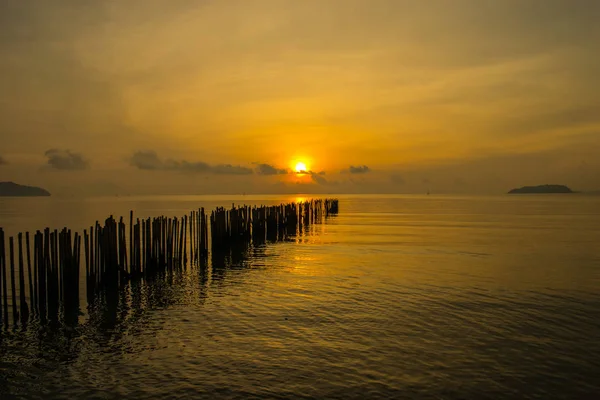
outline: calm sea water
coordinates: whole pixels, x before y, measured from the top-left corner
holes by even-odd
[[[0,333],[0,398],[40,399],[197,398],[319,398],[499,399],[504,398],[576,399],[600,397],[600,197],[572,196],[462,197],[422,196],[340,196],[340,214],[287,242],[252,248],[223,260],[170,277],[126,287],[118,304],[85,311],[77,328],[46,329],[33,326],[24,332],[10,330]],[[47,227],[82,229],[110,214],[126,216],[131,208],[140,216],[181,215],[198,207],[238,204],[276,204],[296,199],[282,196],[204,197],[95,198],[88,200],[32,199],[0,199],[0,226],[10,233]]]

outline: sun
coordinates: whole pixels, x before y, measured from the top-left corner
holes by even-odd
[[[295,169],[296,173],[305,173],[307,172],[307,168],[305,163],[301,162],[299,162],[295,165]]]

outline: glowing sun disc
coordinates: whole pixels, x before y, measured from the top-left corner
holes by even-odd
[[[295,171],[298,173],[302,173],[307,171],[307,167],[306,167],[305,163],[301,162],[298,162],[295,167]]]

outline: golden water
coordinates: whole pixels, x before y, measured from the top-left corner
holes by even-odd
[[[0,333],[0,398],[54,399],[89,398],[424,398],[429,399],[590,398],[600,390],[600,197],[574,196],[471,197],[429,196],[340,196],[340,214],[287,242],[257,247],[180,274],[126,287],[118,299],[96,305],[82,316],[77,327],[38,328],[34,322],[25,332],[10,330]],[[238,204],[278,204],[295,198],[280,196],[211,197],[203,196],[94,199],[0,199],[0,225],[10,234],[47,227],[82,229],[110,214],[126,216],[131,208],[140,216],[181,215],[198,207]]]

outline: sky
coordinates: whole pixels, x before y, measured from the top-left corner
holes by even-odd
[[[554,183],[582,190],[600,190],[600,10],[597,0],[252,0],[86,0],[3,0],[0,4],[0,180],[42,186],[54,193],[69,195],[247,193],[463,193],[503,193],[517,186]],[[306,173],[294,173],[297,162],[305,163]]]

